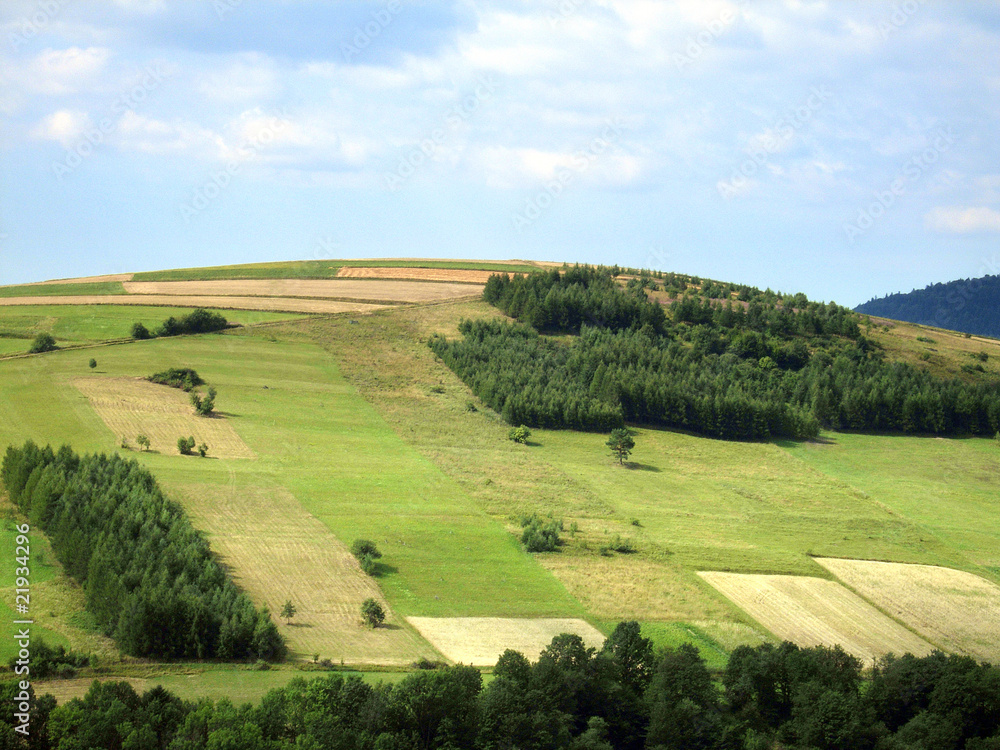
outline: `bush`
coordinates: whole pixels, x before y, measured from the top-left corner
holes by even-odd
[[[364,623],[372,628],[376,628],[384,622],[385,616],[385,611],[377,601],[373,598],[369,598],[364,601],[361,606],[361,614]]]
[[[209,446],[204,442],[197,447],[198,452],[200,457],[206,457],[209,449]]]
[[[636,552],[637,550],[632,539],[622,539],[617,533],[606,545],[607,549],[624,554],[631,554]]]
[[[378,567],[376,560],[382,557],[374,542],[367,539],[357,539],[352,543],[351,550],[352,554],[357,558],[362,569],[367,575],[376,576]]]
[[[186,438],[182,437],[178,439],[177,444],[179,452],[183,455],[191,455],[196,443],[192,435]]]
[[[142,322],[137,322],[133,324],[131,331],[131,338],[135,340],[146,340],[152,338],[152,335]]]
[[[52,335],[48,333],[40,333],[35,338],[29,350],[29,353],[40,353],[52,351],[58,348]]]
[[[153,374],[146,379],[151,382],[166,385],[188,391],[204,383],[195,370],[188,368],[172,368]]]
[[[144,434],[139,434],[136,438],[136,442],[142,450],[147,451],[149,450],[151,444],[149,438]]]
[[[89,361],[88,365],[90,369],[94,369],[97,367],[97,363],[96,359],[92,358]]]
[[[196,392],[191,392],[191,402],[198,414],[205,417],[210,416],[214,408],[214,403],[217,392],[214,387],[209,387],[208,394],[203,400]]]
[[[556,551],[562,543],[559,534],[563,529],[563,522],[550,518],[547,521],[536,515],[521,517],[521,525],[523,529],[521,541],[528,552],[547,552]]]
[[[512,441],[519,444],[525,444],[532,433],[530,431],[526,426],[521,425],[516,427],[511,428],[508,434],[508,438]]]
[[[168,317],[161,325],[157,332],[157,336],[162,336],[166,337],[186,334],[212,332],[224,329],[229,325],[226,319],[220,314],[200,308],[179,319],[172,316]]]

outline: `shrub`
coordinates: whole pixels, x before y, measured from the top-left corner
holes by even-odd
[[[556,551],[562,543],[559,534],[563,529],[563,521],[551,518],[547,520],[535,515],[521,517],[521,525],[523,529],[521,541],[528,552],[547,552]]]
[[[194,369],[187,368],[171,368],[152,375],[146,379],[151,382],[181,389],[185,391],[190,391],[194,388],[205,383]]]
[[[214,403],[217,392],[214,387],[209,387],[208,394],[203,400],[196,392],[191,392],[191,402],[195,409],[197,414],[205,417],[210,416],[214,409]]]
[[[385,616],[385,611],[377,601],[373,598],[369,598],[364,601],[361,606],[361,612],[363,623],[372,628],[376,628],[384,622]]]
[[[466,411],[474,413],[478,411],[476,404],[471,400],[467,400],[465,406]]]
[[[52,335],[48,333],[39,333],[35,338],[29,350],[29,353],[40,353],[52,351],[58,348]]]
[[[196,443],[192,435],[186,438],[182,437],[178,439],[177,444],[179,452],[183,455],[191,455]]]
[[[150,441],[148,437],[144,434],[139,434],[136,438],[136,442],[144,451],[148,451],[150,447]]]
[[[209,446],[204,442],[198,446],[197,449],[200,457],[206,457],[209,449]]]
[[[96,359],[92,358],[89,361],[88,365],[90,369],[94,369],[97,367],[97,363]]]
[[[357,558],[362,569],[365,573],[372,576],[376,575],[378,567],[376,560],[382,557],[374,542],[367,539],[357,539],[352,543],[351,550],[352,554]]]
[[[137,322],[133,324],[131,331],[131,337],[135,340],[146,340],[152,338],[152,335],[142,322]]]
[[[508,434],[508,438],[512,441],[519,444],[525,444],[532,433],[530,431],[526,426],[521,425],[516,427],[511,428]]]
[[[615,551],[624,554],[631,554],[637,551],[633,540],[627,538],[623,540],[617,533],[608,543],[606,546],[609,550]]]

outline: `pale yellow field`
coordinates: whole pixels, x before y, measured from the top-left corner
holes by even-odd
[[[338,278],[400,279],[412,279],[424,281],[466,282],[484,284],[496,271],[464,269],[399,267],[345,267],[340,268],[337,274]]]
[[[863,596],[945,650],[997,663],[1000,659],[1000,587],[980,577],[953,569],[934,566],[871,561],[824,558],[816,558],[817,562]]]
[[[144,433],[151,441],[151,450],[186,460],[196,460],[179,454],[177,447],[177,438],[192,436],[199,445],[205,442],[209,447],[208,456],[219,458],[253,458],[254,454],[235,431],[230,420],[224,416],[223,394],[217,399],[219,415],[205,418],[196,414],[190,402],[190,395],[182,390],[149,382],[140,378],[111,378],[97,376],[75,379],[72,384],[82,393],[118,440],[125,435],[131,447],[138,449],[135,437]]]
[[[600,649],[606,638],[591,625],[579,619],[541,618],[537,619],[484,617],[435,618],[425,617],[407,617],[409,622],[446,657],[454,662],[479,666],[492,666],[506,649],[517,650],[534,662],[543,649],[549,645],[554,636],[564,633],[578,634],[589,647]]]
[[[364,574],[344,544],[284,489],[235,485],[192,485],[174,488],[174,496],[192,516],[195,526],[206,533],[212,547],[229,570],[235,582],[259,605],[267,605],[288,642],[292,658],[311,660],[314,655],[351,664],[408,665],[422,657],[437,659],[441,657],[406,624],[391,612],[374,579]],[[376,598],[387,612],[385,625],[373,630],[360,624],[360,604],[368,598]],[[298,611],[289,624],[276,616],[289,599]]]
[[[874,659],[891,652],[901,655],[908,652],[918,656],[929,654],[933,649],[932,645],[885,615],[837,582],[803,576],[737,574],[721,572],[699,572],[700,576],[782,640],[789,640],[803,647],[840,645],[844,650],[859,658],[868,667]]]
[[[314,280],[288,279],[249,279],[243,280],[169,281],[165,282],[124,282],[125,289],[131,295],[215,295],[326,298],[349,301],[353,300],[383,303],[423,302],[478,296],[482,291],[482,286],[463,283],[431,282],[392,280],[336,279]]]
[[[0,298],[0,305],[122,305],[254,310],[280,312],[323,313],[366,313],[387,307],[381,304],[319,299],[270,297],[163,295],[149,294],[145,295],[111,295],[45,296]]]

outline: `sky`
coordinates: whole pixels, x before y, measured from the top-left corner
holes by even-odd
[[[833,2],[732,0],[552,0],[477,2],[238,0],[2,0],[0,15],[0,285],[108,273],[278,260],[389,257],[528,259],[613,264],[686,273],[856,305],[874,296],[1000,271],[1000,4],[993,2]]]

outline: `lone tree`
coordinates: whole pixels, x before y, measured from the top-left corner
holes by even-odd
[[[55,350],[57,348],[55,340],[51,334],[47,333],[39,333],[35,338],[29,350],[29,353],[41,353]]]
[[[207,396],[203,399],[196,392],[191,392],[190,399],[197,413],[202,416],[210,416],[214,409],[214,404],[217,393],[215,387],[209,387]]]
[[[361,614],[364,623],[372,628],[376,628],[381,625],[385,618],[385,611],[377,601],[373,598],[369,598],[364,601],[361,606]]]
[[[183,437],[179,438],[177,444],[179,452],[183,455],[190,455],[196,444],[196,443],[192,435],[186,438]]]
[[[139,434],[136,438],[136,442],[142,450],[147,451],[150,449],[151,444],[149,438],[144,434]]]
[[[508,437],[511,441],[520,444],[525,444],[532,433],[530,431],[526,426],[520,425],[522,426],[513,427],[509,430]]]
[[[90,369],[94,369],[97,367],[97,363],[96,359],[92,358],[89,361],[89,365]]]
[[[611,433],[607,445],[618,459],[621,466],[628,458],[635,444],[632,436],[627,428],[615,428]]]
[[[291,600],[287,600],[281,609],[280,616],[286,620],[286,624],[290,624],[291,619],[293,618],[297,611]]]

